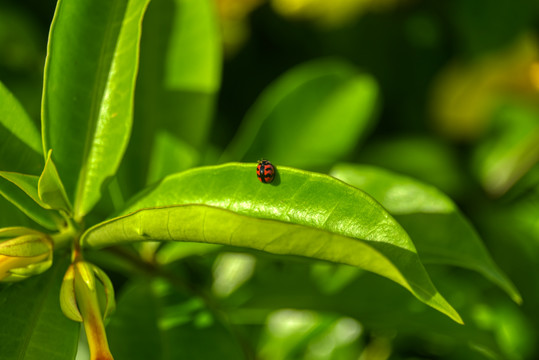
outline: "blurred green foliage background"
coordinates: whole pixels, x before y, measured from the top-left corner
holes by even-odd
[[[216,0],[218,26],[207,33],[195,33],[206,41],[202,45],[180,31],[184,21],[211,21],[212,7],[187,15],[174,6],[175,1],[153,0],[144,21],[133,135],[127,157],[140,159],[135,166],[126,161],[123,171],[129,181],[119,178],[128,195],[168,173],[203,164],[231,161],[254,161],[263,156],[279,164],[326,172],[339,160],[374,165],[430,183],[449,195],[472,222],[497,263],[513,281],[525,299],[521,306],[514,304],[502,291],[470,271],[429,265],[428,269],[440,289],[465,317],[466,326],[459,326],[421,305],[394,285],[358,270],[323,264],[308,264],[257,255],[256,269],[250,254],[225,253],[200,256],[208,249],[188,248],[169,256],[184,258],[193,276],[202,277],[235,313],[233,318],[248,329],[255,324],[266,324],[250,334],[261,359],[539,359],[539,145],[539,2],[532,0],[503,1],[337,0]],[[55,5],[53,0],[5,0],[0,3],[0,80],[12,91],[39,125],[43,66],[46,53],[47,36]],[[184,299],[187,311],[202,325],[209,319],[199,304]],[[129,303],[129,296],[120,296],[119,313],[144,304]],[[123,294],[146,291],[147,283],[124,287]],[[350,127],[350,116],[366,119],[356,127]],[[359,101],[347,101],[346,94],[357,92]],[[201,57],[183,58],[182,48]],[[222,267],[214,276],[201,270]],[[169,42],[186,44],[168,51]],[[256,312],[260,308],[275,309],[269,314]],[[235,350],[223,346],[223,351],[233,355]],[[216,334],[203,334],[207,342]]]

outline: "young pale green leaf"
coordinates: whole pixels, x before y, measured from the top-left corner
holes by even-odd
[[[42,109],[42,122],[44,150],[54,149],[54,159],[68,195],[74,204],[74,217],[79,219],[89,212],[99,199],[102,186],[106,179],[114,175],[121,160],[129,138],[132,120],[133,96],[138,60],[140,29],[142,17],[149,0],[89,0],[69,1],[59,0],[51,29],[48,53],[46,60]]]
[[[506,291],[513,300],[519,304],[522,300],[520,294],[512,283],[493,261],[478,235],[471,225],[464,217],[453,202],[445,195],[434,187],[420,182],[408,177],[375,167],[362,165],[348,164],[341,164],[334,167],[330,174],[368,193],[381,203],[399,222],[409,234],[417,248],[418,253],[422,261],[430,263],[438,263],[454,265],[477,271]]]
[[[329,176],[282,167],[278,168],[276,178],[272,184],[264,184],[258,181],[255,174],[256,164],[231,164],[199,168],[170,176],[142,193],[131,202],[119,217],[97,225],[87,231],[81,239],[83,246],[97,247],[132,241],[157,240],[192,241],[245,247],[277,254],[298,255],[357,266],[389,278],[403,286],[424,302],[460,322],[460,317],[436,290],[418,257],[415,248],[407,234],[393,218],[373,199],[365,193]]]
[[[236,138],[232,142],[223,157],[227,160],[244,159],[255,159],[263,156],[273,161],[300,167],[313,167],[331,164],[351,150],[372,126],[378,103],[378,86],[375,80],[370,76],[359,72],[351,65],[342,61],[331,59],[312,61],[300,66],[283,75],[264,92],[249,111]]]
[[[71,205],[55,165],[51,158],[52,150],[49,150],[44,169],[39,179],[38,186],[38,194],[41,201],[49,208],[57,210],[62,210],[69,214],[71,213]]]
[[[41,141],[38,130],[28,115],[17,100],[0,81],[0,142],[2,145],[0,149],[0,170],[15,171],[19,171],[31,173],[36,173],[40,171],[43,165],[41,152],[42,148]]]
[[[67,266],[66,261],[58,261],[55,265],[42,275],[30,278],[22,282],[9,285],[0,285],[0,302],[2,310],[0,314],[0,353],[4,359],[71,360],[75,357],[79,335],[79,325],[65,317],[60,309],[58,298],[63,274]]]
[[[42,226],[50,230],[56,229],[61,220],[58,214],[54,211],[45,209],[46,205],[39,199],[38,192],[38,182],[39,178],[36,176],[1,171],[0,174],[0,194],[2,195],[30,218]]]

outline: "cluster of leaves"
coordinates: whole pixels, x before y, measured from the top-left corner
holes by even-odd
[[[465,182],[448,147],[424,138],[373,142],[362,153],[369,160],[344,162],[371,133],[383,108],[380,82],[347,61],[335,58],[316,59],[293,67],[273,81],[250,107],[233,139],[221,149],[209,141],[211,131],[226,122],[212,123],[220,90],[222,57],[219,21],[213,1],[155,0],[59,0],[50,31],[41,105],[41,137],[33,121],[5,85],[0,84],[0,239],[0,339],[0,354],[3,359],[63,359],[84,358],[84,352],[93,359],[241,359],[326,359],[389,358],[392,348],[401,355],[425,353],[442,358],[520,358],[533,355],[534,324],[525,320],[528,309],[517,308],[524,298],[492,258],[475,228],[449,196],[432,184],[461,199]],[[537,214],[536,147],[536,109],[506,100],[498,110],[496,123],[513,126],[476,147],[474,161],[479,163],[478,183],[495,196],[507,193],[511,206],[492,205],[485,200],[476,205],[481,216],[474,218],[486,234],[496,239],[509,221],[518,223],[518,230],[537,239],[535,221],[526,212]],[[256,181],[256,159],[269,158],[277,167],[276,179],[269,185]],[[520,256],[531,250],[522,265],[536,264],[536,246],[522,240]],[[537,288],[522,282],[527,295]],[[416,349],[410,339],[429,345]],[[502,254],[508,243],[496,242]],[[79,345],[81,322],[86,333]]]

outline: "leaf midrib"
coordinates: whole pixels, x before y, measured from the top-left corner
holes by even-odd
[[[113,41],[115,32],[114,31],[115,25],[114,21],[106,21],[106,27],[104,39],[100,51],[98,63],[98,68],[93,86],[91,106],[90,110],[88,130],[86,134],[84,149],[82,156],[81,167],[77,184],[74,203],[74,215],[76,219],[81,216],[80,212],[82,208],[82,201],[84,198],[85,185],[88,174],[88,162],[91,151],[100,113],[104,95],[107,87],[110,74],[110,70],[115,60],[115,51],[113,51],[109,61],[107,61],[106,53],[108,49],[116,49],[121,32],[121,24],[117,34],[116,41],[114,41],[114,46],[109,46]],[[113,19],[120,18],[116,16],[122,9],[127,10],[127,5],[123,8],[123,2],[119,1],[115,1],[109,16]]]

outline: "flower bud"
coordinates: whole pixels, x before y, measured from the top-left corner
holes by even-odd
[[[51,240],[47,235],[34,230],[17,227],[9,228],[0,229],[0,281],[15,281],[22,280],[28,277],[42,273],[51,266],[53,257],[53,244]]]
[[[100,360],[113,359],[109,349],[105,331],[103,321],[115,308],[114,292],[111,281],[105,273],[93,264],[80,260],[76,260],[67,270],[62,283],[60,294],[60,302],[62,310],[67,317],[75,321],[83,322],[85,328],[91,356],[92,360]],[[105,304],[101,306],[99,300],[103,294],[106,300]],[[96,278],[104,287],[97,287]],[[104,294],[99,292],[104,291]]]

